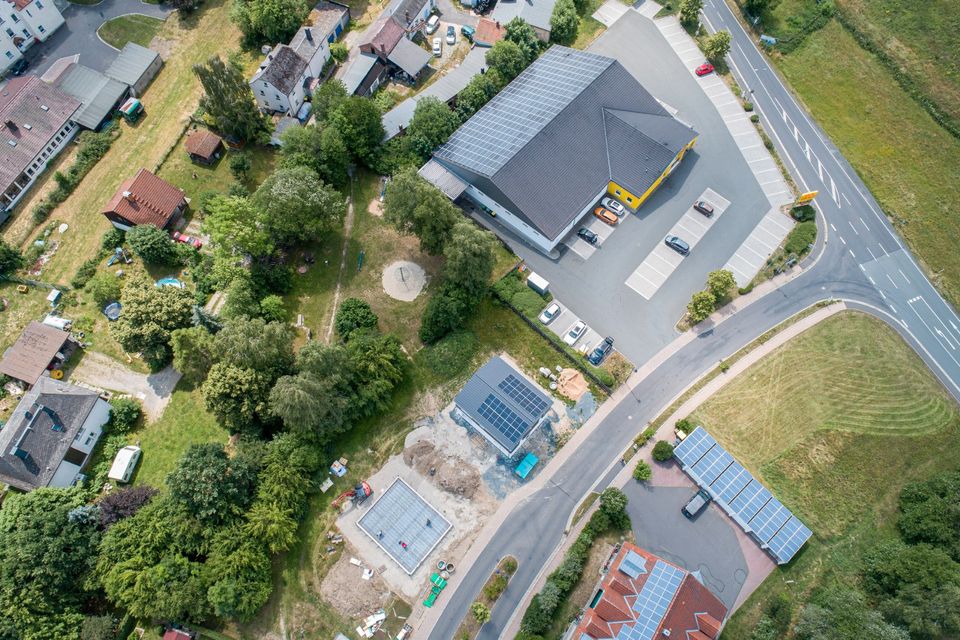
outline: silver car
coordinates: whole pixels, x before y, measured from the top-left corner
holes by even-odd
[[[626,211],[623,205],[616,200],[610,197],[604,197],[601,201],[601,205],[605,208],[615,213],[618,217],[622,217]]]
[[[582,321],[577,321],[563,337],[563,342],[569,346],[573,347],[576,343],[584,334],[586,330],[586,324]]]
[[[545,325],[546,325],[553,321],[560,313],[560,306],[556,303],[551,303],[548,307],[543,310],[539,316],[539,321]]]

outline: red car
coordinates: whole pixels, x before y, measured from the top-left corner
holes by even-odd
[[[709,74],[714,72],[714,66],[709,63],[704,63],[696,68],[695,71],[696,75],[701,77]]]
[[[177,242],[184,243],[190,245],[199,250],[203,245],[202,241],[198,238],[183,234],[179,232],[174,232],[172,238]]]

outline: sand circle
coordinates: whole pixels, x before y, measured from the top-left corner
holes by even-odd
[[[426,283],[426,273],[420,265],[409,261],[396,261],[386,267],[382,276],[382,285],[385,292],[395,299],[403,301],[414,301],[423,289]]]

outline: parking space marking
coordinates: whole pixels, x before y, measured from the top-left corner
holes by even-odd
[[[625,281],[626,285],[648,300],[657,292],[683,260],[682,256],[662,243],[659,243]],[[667,235],[674,235],[682,238],[693,249],[730,205],[730,201],[720,195],[711,189],[707,189],[698,199],[712,204],[715,210],[714,215],[708,218],[690,207],[676,223]]]
[[[724,267],[732,272],[739,286],[745,286],[761,268],[771,253],[777,248],[793,227],[793,221],[781,213],[778,207],[772,207],[737,250]]]

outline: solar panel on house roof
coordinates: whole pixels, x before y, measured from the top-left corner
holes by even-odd
[[[627,575],[631,578],[635,579],[640,575],[646,573],[646,560],[641,556],[632,550],[628,550],[620,564],[620,571]]]
[[[674,454],[684,465],[689,466],[695,465],[705,453],[717,444],[716,440],[707,432],[703,429],[698,427],[676,446]]]
[[[701,483],[709,486],[734,462],[733,457],[721,447],[715,446],[708,451],[693,468]]]
[[[617,636],[617,640],[652,640],[658,629],[668,608],[681,584],[685,575],[684,571],[665,562],[658,560],[654,565],[638,596],[632,607],[637,614],[637,620],[635,624],[622,626]]]
[[[718,505],[749,531],[782,564],[788,562],[813,533],[804,525],[776,498],[701,427],[697,428],[675,447],[675,455],[687,473],[701,486],[709,488]]]
[[[481,405],[478,411],[480,415],[488,420],[492,426],[510,442],[517,443],[530,425],[508,407],[495,396],[490,393]]]
[[[536,414],[543,412],[548,408],[549,404],[542,396],[538,394],[526,384],[522,382],[513,374],[509,374],[504,380],[499,383],[498,388],[531,413]]]
[[[811,537],[812,533],[807,527],[793,515],[780,529],[768,543],[771,551],[775,556],[782,558],[792,558],[806,541]]]

